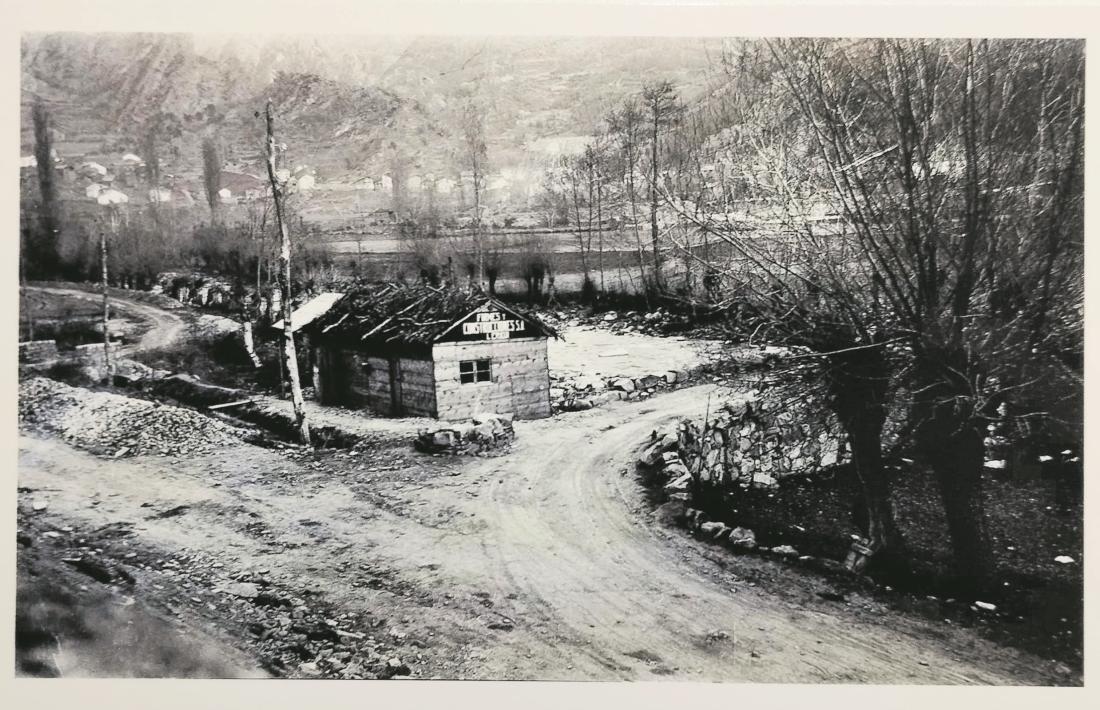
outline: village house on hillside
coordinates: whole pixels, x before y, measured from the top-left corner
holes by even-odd
[[[484,412],[513,415],[519,418],[538,418],[550,415],[547,339],[558,334],[537,319],[487,296],[448,289],[386,285],[369,287],[347,294],[304,328],[314,364],[314,384],[320,403],[368,408],[381,414],[424,416],[453,420],[467,419]]]
[[[219,196],[223,202],[231,202],[241,200],[253,200],[263,198],[270,186],[263,178],[250,174],[223,170],[220,175]]]

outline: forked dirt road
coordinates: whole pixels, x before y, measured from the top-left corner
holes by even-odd
[[[128,355],[141,351],[165,347],[176,341],[187,331],[187,321],[177,313],[116,294],[112,291],[110,298],[111,313],[121,312],[134,319],[145,321],[150,327],[143,333],[140,342],[120,347],[119,354]],[[98,303],[102,303],[102,295],[88,291],[74,288],[41,285],[29,286],[21,287],[29,293],[43,293],[63,296]]]
[[[420,475],[361,457],[331,457],[312,463],[247,445],[209,457],[104,461],[55,440],[22,437],[19,478],[28,495],[49,497],[45,520],[81,530],[122,522],[132,524],[134,547],[166,555],[183,550],[218,560],[208,584],[258,569],[274,587],[291,593],[306,589],[331,609],[388,617],[395,647],[383,650],[411,661],[414,678],[585,680],[683,680],[800,682],[1032,684],[1058,682],[1046,661],[981,640],[972,632],[905,616],[853,594],[846,605],[819,599],[814,591],[828,586],[820,579],[769,560],[733,556],[656,525],[632,469],[633,454],[651,430],[677,417],[702,415],[714,388],[700,385],[641,402],[621,402],[604,409],[518,424],[514,451],[495,458],[455,461],[411,454]],[[199,605],[190,622],[248,652],[237,615],[219,604]],[[133,592],[152,604],[177,603],[178,576],[167,580],[151,570],[132,570],[138,581]],[[189,505],[184,514],[158,517],[149,513]],[[753,579],[778,579],[782,590],[766,590]],[[260,539],[247,530],[261,524],[272,536]]]

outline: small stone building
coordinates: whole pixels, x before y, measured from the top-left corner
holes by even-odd
[[[536,318],[487,296],[450,289],[388,285],[368,287],[345,295],[326,312],[304,328],[311,347],[316,397],[321,403],[364,408],[392,416],[427,416],[450,420],[468,419],[479,413],[511,414],[518,418],[538,418],[550,415],[547,339],[558,335]]]

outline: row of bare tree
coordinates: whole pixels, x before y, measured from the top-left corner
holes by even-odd
[[[893,515],[883,436],[886,414],[899,408],[908,414],[903,440],[938,480],[953,547],[958,579],[977,589],[993,572],[983,504],[984,441],[991,426],[1056,430],[1079,440],[1083,334],[1083,165],[1084,61],[1082,42],[1052,40],[786,40],[744,43],[723,59],[723,86],[686,111],[668,142],[669,172],[647,185],[668,218],[651,231],[719,281],[718,296],[739,302],[745,335],[809,348],[832,395],[832,407],[848,433],[869,516],[868,534],[879,559],[905,558],[905,545]],[[724,246],[721,257],[696,249],[700,236]]]

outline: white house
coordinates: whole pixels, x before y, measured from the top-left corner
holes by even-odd
[[[227,188],[222,188],[217,193],[220,201],[225,204],[230,204],[234,202],[231,191]]]
[[[456,188],[456,181],[450,178],[445,177],[438,180],[435,184],[435,189],[438,194],[444,195],[448,195]]]
[[[393,181],[391,176],[387,175],[383,175],[381,179],[382,190],[387,193],[391,193],[393,189]]]
[[[37,160],[35,156],[31,155],[32,156],[25,156],[21,157],[20,162],[20,169],[29,168],[33,168],[37,166]]]
[[[85,194],[88,199],[97,199],[104,189],[104,186],[98,183],[92,183],[85,188]]]
[[[163,188],[156,188],[148,190],[148,198],[150,203],[166,203],[172,201],[172,194],[171,190]]]

